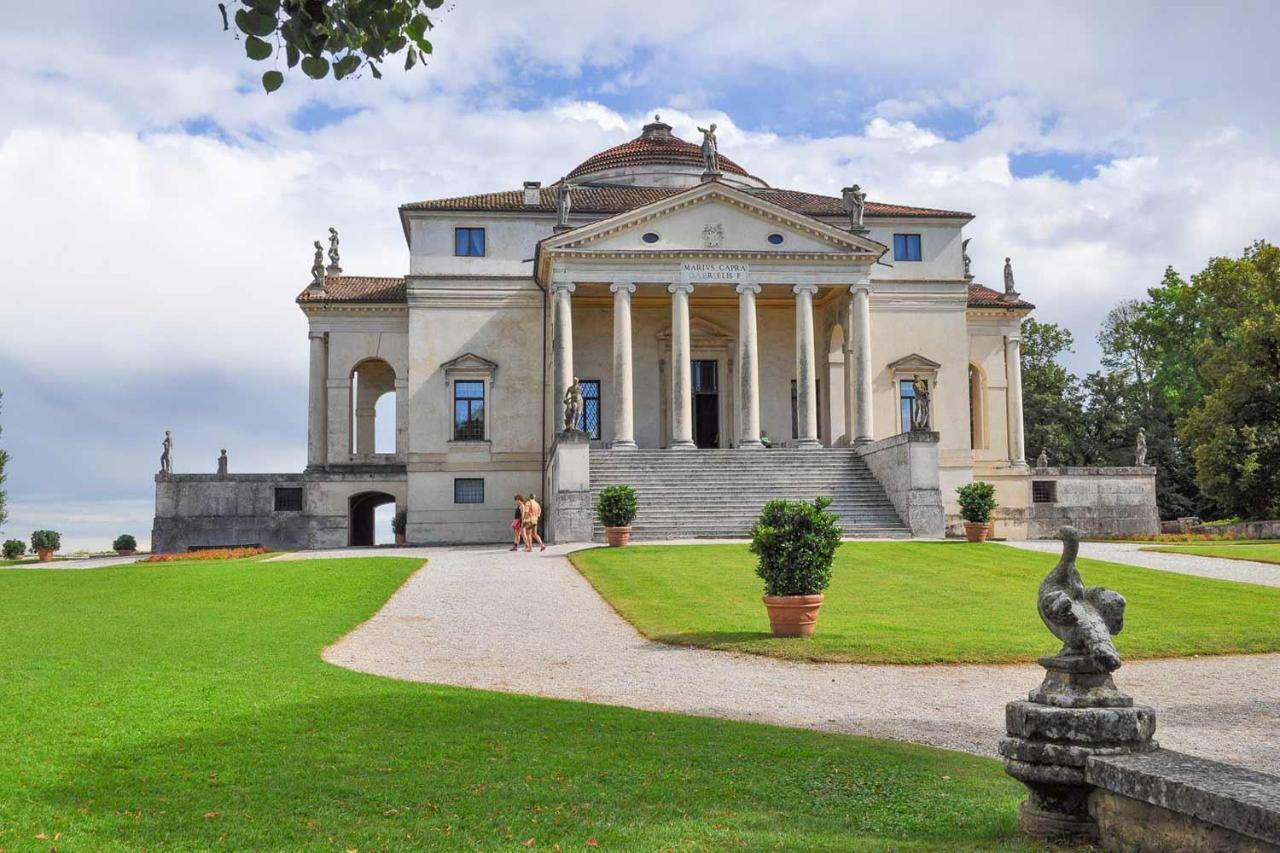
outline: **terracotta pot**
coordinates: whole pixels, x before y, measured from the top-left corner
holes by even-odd
[[[395,533],[395,541],[396,545],[406,545],[406,533]]]
[[[605,527],[606,539],[609,547],[621,547],[625,546],[629,543],[631,532],[631,526],[623,527]]]
[[[762,600],[767,608],[773,635],[787,637],[810,636],[814,634],[818,617],[824,598],[823,594],[792,596],[763,596]]]
[[[969,542],[982,542],[989,538],[992,534],[994,525],[990,522],[984,523],[964,522],[964,526],[966,537]]]
[[[123,557],[136,555],[136,550],[132,549],[116,549],[117,555]]]
[[[53,555],[53,551],[49,549],[38,549],[38,557],[40,562],[51,562]]]

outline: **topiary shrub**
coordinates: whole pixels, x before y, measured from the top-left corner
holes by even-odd
[[[600,493],[597,511],[598,516],[602,524],[606,527],[629,527],[636,516],[638,507],[637,497],[634,489],[627,485],[613,485],[604,488]]]
[[[819,497],[812,503],[775,499],[766,503],[752,530],[750,551],[758,557],[756,572],[765,582],[765,594],[771,596],[790,596],[813,595],[823,592],[829,583],[833,558],[841,536],[837,516],[824,510],[832,503],[829,498]]]
[[[962,518],[968,522],[978,524],[988,523],[997,505],[995,497],[995,490],[992,484],[980,481],[976,481],[957,488],[958,501]]]
[[[407,527],[407,509],[401,508],[396,511],[392,520],[392,529],[394,534],[399,535],[404,535]]]
[[[31,545],[33,550],[37,551],[46,550],[55,552],[60,549],[60,535],[57,531],[43,530],[33,531],[31,538]]]
[[[11,539],[4,541],[1,552],[5,560],[15,560],[25,555],[26,547],[25,543],[20,540]]]
[[[129,534],[122,534],[115,539],[112,546],[113,550],[120,551],[133,551],[137,549],[137,543],[135,537]]]

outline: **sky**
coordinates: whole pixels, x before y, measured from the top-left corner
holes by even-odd
[[[807,2],[457,0],[436,16],[431,60],[412,71],[317,82],[289,72],[284,88],[266,96],[256,81],[270,63],[251,63],[210,0],[45,0],[7,18],[0,39],[0,386],[0,446],[10,452],[8,539],[45,526],[63,532],[64,550],[105,548],[119,532],[148,541],[161,438],[173,429],[177,471],[213,472],[219,450],[227,447],[233,471],[298,471],[305,465],[307,326],[292,300],[309,279],[312,241],[339,227],[347,273],[401,275],[409,259],[395,208],[412,200],[517,188],[526,180],[554,181],[590,154],[633,137],[656,111],[688,140],[699,122],[717,121],[721,151],[775,186],[829,193],[857,181],[873,200],[967,210],[978,217],[966,229],[977,280],[998,285],[1004,256],[1012,256],[1019,290],[1039,307],[1035,317],[1069,327],[1078,343],[1068,365],[1080,373],[1097,367],[1097,326],[1111,306],[1158,283],[1167,265],[1192,275],[1213,256],[1236,255],[1256,238],[1280,239],[1280,50],[1280,4],[1265,2]]]

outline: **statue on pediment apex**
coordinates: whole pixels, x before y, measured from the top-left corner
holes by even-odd
[[[718,144],[716,134],[717,125],[713,121],[708,128],[697,127],[698,131],[703,134],[703,141],[701,145],[701,151],[704,159],[705,169],[708,174],[721,174],[718,162]]]
[[[863,223],[866,203],[866,194],[857,183],[842,189],[842,198],[843,204],[850,221],[850,231],[865,231]]]

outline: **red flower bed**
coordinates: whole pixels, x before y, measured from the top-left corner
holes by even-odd
[[[245,548],[226,548],[202,550],[179,553],[153,555],[147,558],[144,562],[163,562],[240,559],[267,553],[268,549],[244,547]]]

